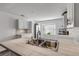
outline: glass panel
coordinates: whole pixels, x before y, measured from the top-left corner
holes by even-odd
[[[49,25],[45,25],[44,28],[44,34],[47,35],[56,35],[56,25],[54,24],[47,24]]]

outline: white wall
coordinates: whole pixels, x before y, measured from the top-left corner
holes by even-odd
[[[12,15],[4,12],[0,12],[0,42],[3,41],[5,41],[9,39],[13,38],[16,33],[16,30],[15,27],[16,29],[15,24],[15,20],[13,16],[10,16]]]

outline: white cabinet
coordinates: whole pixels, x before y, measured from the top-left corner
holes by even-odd
[[[31,21],[23,20],[19,19],[18,22],[18,28],[21,29],[31,29]]]

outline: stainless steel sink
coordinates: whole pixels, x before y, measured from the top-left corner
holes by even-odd
[[[48,40],[38,39],[35,40],[33,39],[29,41],[28,39],[27,45],[28,44],[29,44],[41,47],[46,48],[54,49],[56,52],[58,49],[58,45],[59,45],[57,40],[51,40],[53,41]]]

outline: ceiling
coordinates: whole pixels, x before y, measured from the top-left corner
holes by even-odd
[[[63,17],[61,15],[64,11],[66,8],[66,3],[0,3],[0,11],[6,12],[14,15],[18,15],[18,16],[22,14],[28,19],[31,20],[43,21],[44,20],[53,19]]]

